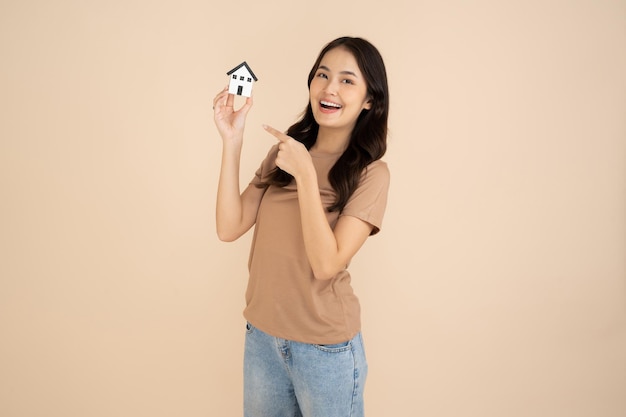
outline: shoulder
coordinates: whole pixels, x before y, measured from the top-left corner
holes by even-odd
[[[374,171],[389,174],[389,170],[388,165],[384,160],[380,159],[370,163],[366,168],[366,171]]]
[[[390,172],[387,163],[381,160],[377,160],[372,162],[363,169],[362,173],[357,186],[351,198],[371,194],[381,195],[387,193],[390,185]]]
[[[271,147],[262,161],[259,167],[255,173],[255,177],[252,181],[252,183],[257,184],[263,184],[268,181],[269,177],[276,167],[276,157],[278,152],[278,148],[277,143]]]
[[[266,158],[274,157],[277,155],[279,148],[278,149],[278,144],[273,144],[269,149],[267,153]]]
[[[278,153],[278,144],[273,144],[269,149],[263,161],[263,166],[267,169],[272,169],[275,167],[275,163],[276,157]]]
[[[363,171],[361,178],[361,182],[374,182],[380,184],[389,183],[390,179],[390,173],[389,168],[386,162],[382,160],[376,160],[369,164]]]
[[[341,214],[353,216],[365,221],[373,226],[371,234],[376,234],[381,229],[382,221],[386,207],[390,181],[390,174],[388,166],[383,160],[378,160],[369,164],[363,171],[358,185],[349,199]]]

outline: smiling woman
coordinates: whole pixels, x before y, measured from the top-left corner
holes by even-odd
[[[214,100],[215,121],[223,142],[223,154],[217,201],[217,231],[221,240],[235,240],[255,225],[249,264],[250,273],[244,315],[248,322],[244,363],[244,398],[245,416],[271,415],[275,416],[340,417],[363,415],[363,391],[368,368],[361,335],[360,305],[350,283],[351,279],[347,266],[369,236],[380,231],[387,200],[389,173],[386,163],[380,160],[385,153],[388,111],[388,91],[385,68],[381,56],[372,44],[362,39],[343,37],[328,44],[320,53],[309,74],[309,101],[302,118],[284,133],[269,126],[263,127],[279,141],[269,151],[247,188],[241,193],[239,187],[239,164],[245,119],[252,106],[251,98],[238,110],[233,110],[234,98],[225,88]]]
[[[387,150],[387,128],[389,109],[389,96],[386,69],[378,50],[368,42],[358,38],[343,37],[330,42],[321,52],[309,73],[308,82],[310,93],[309,102],[304,111],[302,119],[288,129],[287,134],[303,144],[308,148],[324,149],[320,146],[327,146],[331,149],[347,143],[345,151],[329,172],[329,180],[337,195],[337,200],[328,210],[340,210],[346,203],[350,194],[354,191],[357,183],[356,179],[368,164],[381,158]],[[317,78],[328,79],[330,70],[326,59],[337,58],[335,70],[343,76],[344,82],[358,82],[366,87],[366,98],[368,107],[355,116],[353,127],[349,132],[344,129],[324,129],[314,112],[321,113],[319,106],[314,105],[314,92]],[[284,187],[292,181],[292,175],[280,169],[272,173],[268,183]],[[360,80],[350,79],[349,74],[342,74],[342,70],[362,76]],[[347,133],[350,137],[349,141],[344,137]],[[322,129],[321,139],[317,134]],[[341,96],[349,94],[344,91]]]
[[[343,145],[347,141],[341,140],[341,136],[348,138],[360,113],[364,110],[371,110],[371,99],[367,92],[367,85],[358,67],[356,60],[350,51],[342,47],[338,47],[325,54],[316,73],[309,86],[310,98],[314,116],[320,127],[317,141],[313,148],[318,148],[325,145],[331,149]],[[320,136],[323,139],[330,136],[333,138],[327,140],[326,144],[321,143]]]
[[[352,288],[359,298],[369,370],[364,397],[367,416],[626,417],[626,388],[626,1],[602,0],[564,1],[395,1],[392,8],[373,0],[319,1],[304,10],[291,0],[226,2],[165,0],[57,1],[0,1],[0,416],[99,417],[241,416],[245,322],[242,316],[248,252],[252,230],[232,245],[220,243],[212,223],[221,157],[225,157],[222,186],[242,174],[241,190],[231,187],[237,199],[269,151],[262,182],[271,181],[279,140],[259,127],[265,121],[284,132],[310,101],[306,79],[324,42],[346,33],[359,33],[374,40],[387,65],[392,102],[385,160],[393,174],[382,232],[361,247],[349,267]],[[313,279],[303,240],[282,229],[298,233],[296,193],[310,181],[301,171],[284,186],[266,186],[263,207],[253,204],[243,211],[257,230],[247,308],[275,307],[273,316],[250,315],[252,344],[263,340],[257,328],[274,336],[280,323],[320,344],[277,340],[272,351],[297,364],[309,363],[331,376],[330,360],[356,345],[329,332],[319,337],[307,323],[312,317],[334,329],[357,316],[346,281]],[[352,52],[372,98],[372,109],[361,111],[344,162],[334,154],[313,150],[319,127],[311,112],[284,136],[282,165],[287,168],[292,150],[309,165],[302,143],[316,169],[322,202],[340,205],[350,161],[377,159],[386,143],[365,139],[387,124],[362,122],[385,114],[377,59],[362,59],[355,40],[332,43]],[[219,125],[236,129],[222,137],[207,116],[213,97],[228,82],[224,71],[247,58],[263,83],[254,85],[254,104],[247,117],[243,154],[238,158],[241,115]],[[269,276],[260,270],[292,268],[300,261],[309,275]],[[341,214],[347,219],[364,214],[353,210],[364,189],[359,185]],[[384,169],[380,161],[370,163],[363,181],[376,181]],[[219,226],[222,239],[236,239],[241,230]],[[263,357],[264,349],[250,349],[251,358]],[[312,283],[311,296],[295,290]],[[251,366],[248,372],[260,380],[264,375]],[[297,386],[299,409],[307,407]],[[237,112],[246,99],[234,97]],[[263,394],[280,391],[275,382]],[[324,61],[333,74],[342,69]],[[217,117],[231,117],[225,106]],[[323,279],[332,270],[315,272]]]

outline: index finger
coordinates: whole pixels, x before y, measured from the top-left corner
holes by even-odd
[[[276,137],[279,141],[284,142],[291,138],[284,133],[275,129],[272,127],[266,124],[262,125],[264,129],[275,137]]]

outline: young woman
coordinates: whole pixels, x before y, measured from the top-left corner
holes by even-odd
[[[331,42],[323,48],[308,77],[309,101],[302,118],[283,133],[269,126],[263,127],[279,141],[269,151],[249,185],[240,193],[239,182],[240,158],[245,120],[253,102],[250,97],[238,111],[233,108],[234,96],[225,89],[214,98],[214,119],[223,142],[222,163],[218,188],[216,217],[218,238],[225,241],[236,240],[255,225],[249,264],[249,277],[244,315],[247,320],[244,365],[244,416],[249,417],[363,417],[363,393],[367,366],[360,329],[360,307],[351,287],[347,266],[367,238],[380,230],[387,199],[390,171],[381,159],[386,150],[388,110],[388,87],[384,63],[376,47],[361,38],[342,37]]]

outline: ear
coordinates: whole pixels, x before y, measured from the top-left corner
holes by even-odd
[[[364,103],[363,105],[363,109],[370,110],[372,106],[373,102],[372,98],[370,97],[368,97]]]

